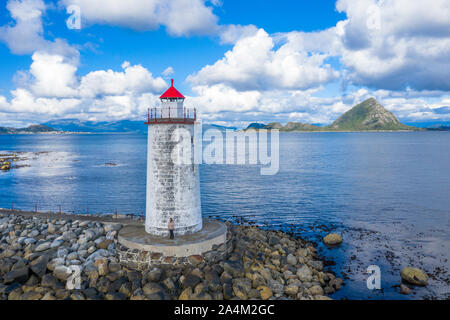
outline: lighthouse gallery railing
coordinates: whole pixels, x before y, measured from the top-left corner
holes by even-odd
[[[148,120],[145,124],[164,123],[193,123],[197,120],[196,108],[169,108],[171,107],[165,108],[158,108],[148,108]]]

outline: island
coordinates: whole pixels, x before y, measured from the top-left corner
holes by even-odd
[[[273,122],[266,125],[259,123],[252,123],[244,130],[277,129],[282,132],[299,132],[297,131],[312,132],[359,131],[420,131],[426,129],[409,126],[401,123],[394,114],[385,109],[375,98],[369,98],[346,112],[331,124],[327,126],[319,126],[311,124],[298,122],[289,122],[284,126],[278,122]]]

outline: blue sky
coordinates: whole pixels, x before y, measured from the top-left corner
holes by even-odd
[[[225,52],[231,49],[232,45],[220,44],[216,36],[208,36],[172,37],[167,35],[164,27],[150,31],[136,31],[125,28],[107,26],[91,25],[79,31],[75,30],[69,30],[66,26],[67,15],[63,7],[55,10],[49,10],[44,18],[46,38],[64,38],[69,40],[71,44],[88,47],[82,50],[81,64],[79,70],[81,74],[100,69],[108,69],[119,70],[124,60],[143,65],[148,68],[154,73],[161,73],[170,65],[177,71],[176,78],[183,80],[191,73],[200,69],[206,64],[212,64],[223,56]],[[265,29],[268,33],[287,32],[294,30],[313,31],[331,27],[346,16],[335,11],[335,2],[330,0],[308,1],[259,1],[251,0],[241,1],[223,1],[222,6],[214,8],[214,12],[223,24],[239,24],[244,25],[253,24]],[[1,43],[0,48],[0,57],[7,67],[0,75],[1,79],[1,88],[6,91],[13,89],[11,81],[17,69],[27,69],[32,61],[30,55],[12,55],[6,43]],[[1,14],[0,25],[11,23],[11,18],[6,6],[1,6]],[[183,83],[179,83],[180,90],[189,93],[191,87]],[[57,2],[47,1],[51,3],[56,6]]]
[[[0,125],[20,126],[61,118],[75,118],[86,120],[141,119],[147,107],[158,105],[158,97],[166,88],[173,76],[177,88],[188,97],[185,104],[198,107],[205,122],[242,126],[249,122],[294,121],[328,124],[355,104],[373,96],[406,123],[423,125],[450,122],[450,78],[447,71],[450,60],[450,7],[447,0],[437,0],[431,3],[412,3],[405,0],[274,1],[192,0],[130,0],[127,5],[118,0],[8,0],[0,4]],[[81,30],[67,29],[66,20],[69,16],[65,11],[70,5],[80,9]]]

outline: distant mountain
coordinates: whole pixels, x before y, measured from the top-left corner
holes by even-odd
[[[213,124],[203,124],[202,129],[204,131],[208,130],[209,129],[216,129],[222,131],[228,130],[232,130],[234,131],[239,130],[235,127],[229,126],[224,126]]]
[[[16,128],[4,127],[0,127],[0,134],[32,134],[43,133],[47,133],[58,132],[55,129],[48,126],[42,125],[30,125],[29,127],[25,128]]]
[[[252,123],[244,130],[253,129],[259,130],[257,129],[262,129],[266,128],[266,125],[261,123]]]
[[[273,122],[271,123],[270,123],[263,128],[268,129],[276,129],[280,130],[283,129],[283,125],[279,122]]]
[[[306,123],[294,122],[289,122],[279,131],[319,131],[323,129],[323,128],[318,126]]]
[[[376,99],[370,98],[357,105],[342,115],[327,128],[337,130],[410,130],[414,130],[415,128],[403,124],[396,118],[394,114],[385,109]]]
[[[430,120],[426,121],[422,121],[406,122],[405,124],[416,127],[436,130],[443,129],[450,127],[450,121],[436,120]]]
[[[306,123],[294,122],[288,122],[284,127],[281,123],[277,122],[272,122],[267,125],[261,124],[260,123],[256,124],[254,123],[249,125],[244,131],[251,129],[257,129],[255,130],[264,129],[278,129],[278,130],[283,132],[298,131],[322,131],[324,127],[321,127],[314,125]]]
[[[100,133],[147,133],[147,126],[144,120],[139,121],[125,120],[106,122],[82,121],[75,119],[63,119],[59,120],[53,120],[44,124],[61,131],[79,132]],[[212,129],[210,128],[221,130],[237,130],[237,127],[230,127],[211,124],[203,124],[203,130]]]
[[[450,131],[450,126],[442,125],[438,125],[434,126],[427,128],[427,130],[432,131]]]
[[[77,119],[61,119],[59,120],[54,120],[44,123],[44,125],[49,126],[58,130],[63,131],[78,132],[101,133],[143,133],[147,132],[147,126],[143,120],[141,121],[124,120],[109,122],[104,121],[100,122],[92,121],[81,121]]]

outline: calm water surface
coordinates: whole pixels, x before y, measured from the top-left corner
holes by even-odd
[[[450,132],[400,132],[396,133],[292,133],[280,134],[280,172],[274,176],[261,176],[259,166],[201,165],[201,180],[203,215],[233,220],[237,216],[260,225],[269,224],[270,228],[291,231],[319,244],[319,251],[322,256],[337,263],[332,269],[344,278],[345,286],[332,297],[360,299],[449,298],[450,220]],[[145,211],[146,155],[146,136],[126,134],[93,134],[89,135],[0,135],[0,151],[26,152],[28,166],[0,174],[0,207],[10,207],[12,202],[18,209],[34,209],[36,204],[41,211],[57,211],[60,204],[64,212],[88,213],[130,213],[140,215]],[[414,295],[404,296],[399,293],[399,272],[404,264],[423,268],[431,276],[427,288],[414,288]],[[366,288],[366,270],[369,265],[379,265],[382,273],[382,290],[374,292]],[[319,240],[330,230],[343,233],[344,243],[338,248],[326,249]]]

